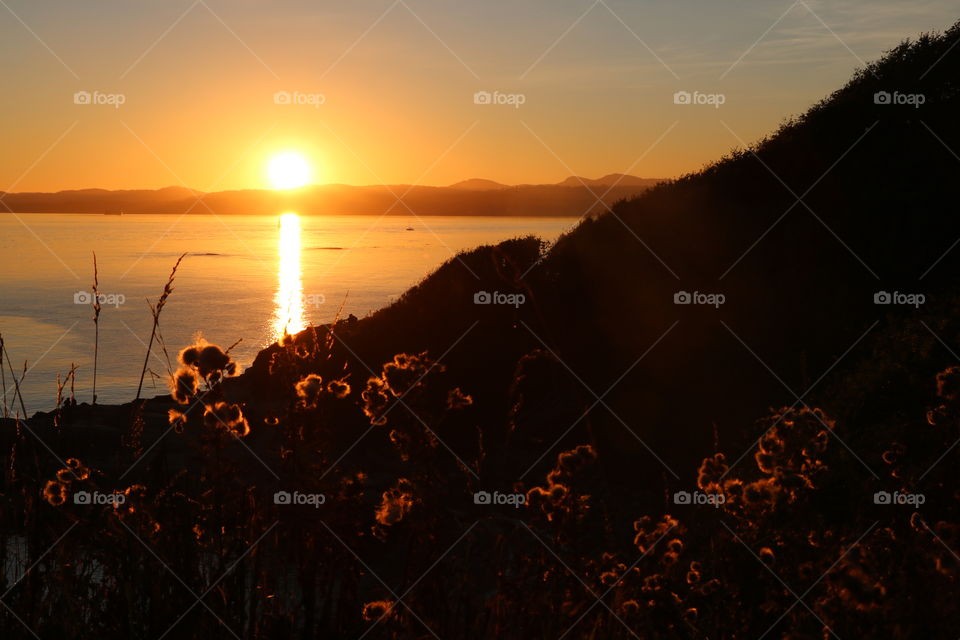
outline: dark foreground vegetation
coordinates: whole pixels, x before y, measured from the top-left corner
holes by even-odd
[[[957,194],[960,140],[960,26],[899,47],[833,95],[753,147],[587,221],[546,252],[537,239],[520,239],[459,255],[390,307],[366,318],[308,330],[262,352],[250,370],[237,377],[228,352],[203,342],[183,349],[171,366],[172,396],[113,408],[64,402],[57,412],[2,423],[4,475],[0,503],[0,637],[7,638],[713,638],[955,638],[960,619],[960,496],[957,479],[960,433],[960,308]],[[674,304],[678,292],[725,295],[721,306]],[[878,92],[925,95],[922,107],[876,102]],[[473,303],[479,292],[524,296],[517,305]]]

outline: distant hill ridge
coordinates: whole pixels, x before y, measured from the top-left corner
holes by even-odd
[[[558,184],[562,186],[580,186],[585,185],[593,187],[630,186],[652,186],[653,183],[661,182],[661,180],[653,180],[625,174],[609,174],[597,179],[592,179],[575,176],[571,176]]]
[[[578,176],[571,176],[554,185],[564,187],[638,187],[647,188],[666,180],[645,178],[624,174],[612,173],[596,179],[586,178]],[[511,186],[491,180],[479,178],[472,178],[450,185],[450,188],[473,190],[496,190],[512,188]],[[516,186],[551,186],[549,185],[512,185]]]
[[[94,189],[67,190],[54,193],[2,193],[4,204],[15,212],[98,213],[122,211],[128,213],[160,213],[275,214],[279,211],[294,211],[304,214],[356,214],[514,216],[563,216],[578,217],[603,211],[616,202],[639,195],[661,180],[611,174],[597,180],[570,178],[553,185],[506,185],[485,179],[473,178],[446,187],[399,185],[378,185],[358,186],[335,184],[310,186],[290,191],[256,190],[237,190],[207,193],[182,187],[170,187],[154,190],[116,190]]]
[[[472,178],[458,182],[449,187],[453,189],[476,190],[497,190],[509,188],[509,185],[486,179],[476,178]]]

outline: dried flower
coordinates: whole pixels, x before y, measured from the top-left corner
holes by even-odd
[[[390,526],[399,522],[403,519],[413,506],[415,502],[412,483],[408,479],[401,478],[393,488],[383,492],[381,502],[376,513],[376,519],[381,525]]]
[[[939,373],[936,375],[937,391],[938,396],[948,400],[955,400],[960,394],[960,367],[952,366]]]
[[[389,616],[392,612],[394,605],[392,601],[383,600],[381,601],[374,601],[364,604],[362,614],[364,619],[371,622],[383,619]]]
[[[466,394],[458,387],[449,391],[447,401],[447,408],[451,410],[461,409],[462,408],[473,404],[473,398],[469,395]]]
[[[385,414],[390,398],[387,394],[387,385],[382,379],[374,377],[368,380],[366,389],[360,394],[364,402],[363,409],[364,413],[370,420],[372,425],[382,426],[387,422]]]
[[[61,506],[66,502],[67,492],[67,485],[63,483],[55,481],[48,481],[43,490],[43,497],[51,506]]]
[[[295,391],[302,405],[309,408],[316,408],[320,395],[323,390],[323,381],[321,376],[311,373],[295,384]]]
[[[222,402],[218,402],[211,406],[206,406],[204,414],[204,424],[210,428],[216,428],[220,426],[237,437],[243,437],[249,434],[250,430],[249,425],[239,405]]]
[[[199,380],[194,369],[186,365],[182,365],[177,371],[171,379],[171,394],[174,400],[183,405],[189,404],[195,396],[199,387]]]
[[[760,559],[767,565],[772,565],[775,559],[775,555],[772,549],[768,547],[764,547],[760,550],[759,555]]]
[[[198,338],[195,345],[184,348],[179,354],[178,358],[183,367],[194,369],[199,376],[204,379],[213,378],[218,379],[224,375],[230,376],[235,374],[237,369],[236,364],[225,351],[218,346],[207,342],[202,338]]]
[[[187,414],[172,408],[168,410],[168,418],[169,424],[173,427],[175,432],[179,434],[182,433],[187,423]]]
[[[337,380],[331,380],[327,385],[327,392],[334,396],[335,398],[342,399],[346,398],[351,393],[351,386],[343,379],[339,379]]]
[[[390,392],[397,397],[407,394],[415,388],[422,386],[422,379],[431,371],[443,372],[446,368],[442,365],[432,362],[427,356],[427,351],[413,355],[403,353],[395,355],[393,361],[384,365],[382,369],[382,378]]]

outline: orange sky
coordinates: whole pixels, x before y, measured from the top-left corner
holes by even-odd
[[[120,1],[8,0],[0,10],[0,48],[4,56],[7,91],[0,98],[6,151],[0,158],[0,190],[25,191],[92,187],[145,189],[177,184],[205,190],[267,187],[267,158],[281,151],[297,151],[310,159],[316,182],[449,184],[472,176],[512,183],[556,182],[573,173],[593,177],[620,171],[648,177],[669,177],[694,170],[743,141],[753,141],[843,83],[855,67],[923,30],[946,28],[957,17],[949,2],[855,2],[837,3],[705,2],[548,1],[467,3],[436,0],[391,0],[329,4],[297,0],[258,3],[221,0],[188,0],[147,5]],[[721,94],[723,104],[675,104],[678,90],[697,96]],[[488,105],[476,92],[493,94]]]

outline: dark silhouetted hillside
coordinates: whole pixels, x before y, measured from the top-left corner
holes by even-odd
[[[345,330],[345,340],[362,360],[378,363],[396,351],[442,353],[457,344],[444,359],[457,382],[476,390],[484,427],[492,440],[504,443],[508,433],[513,374],[523,358],[538,350],[564,380],[565,420],[550,419],[529,429],[559,437],[589,406],[594,409],[572,429],[567,440],[590,439],[604,455],[634,462],[608,466],[673,486],[688,481],[692,463],[713,449],[716,437],[725,449],[745,450],[757,435],[753,422],[769,405],[792,404],[816,382],[807,400],[812,403],[840,374],[827,372],[854,365],[870,348],[870,335],[859,341],[874,322],[922,313],[909,307],[874,305],[876,292],[923,292],[931,304],[955,295],[960,251],[948,251],[960,235],[960,220],[954,212],[960,163],[949,148],[960,149],[957,114],[960,55],[945,55],[957,37],[956,27],[944,35],[901,45],[857,75],[839,90],[748,149],[737,150],[702,171],[659,186],[597,218],[585,221],[541,257],[536,240],[520,240],[459,255],[391,306]],[[525,294],[527,302],[519,307],[474,304],[473,295],[479,291]],[[727,301],[719,308],[673,303],[679,291],[723,294]],[[924,94],[922,108],[874,103],[881,91]],[[854,449],[870,439],[867,433],[849,434]],[[507,478],[525,471],[518,467],[497,467]]]

